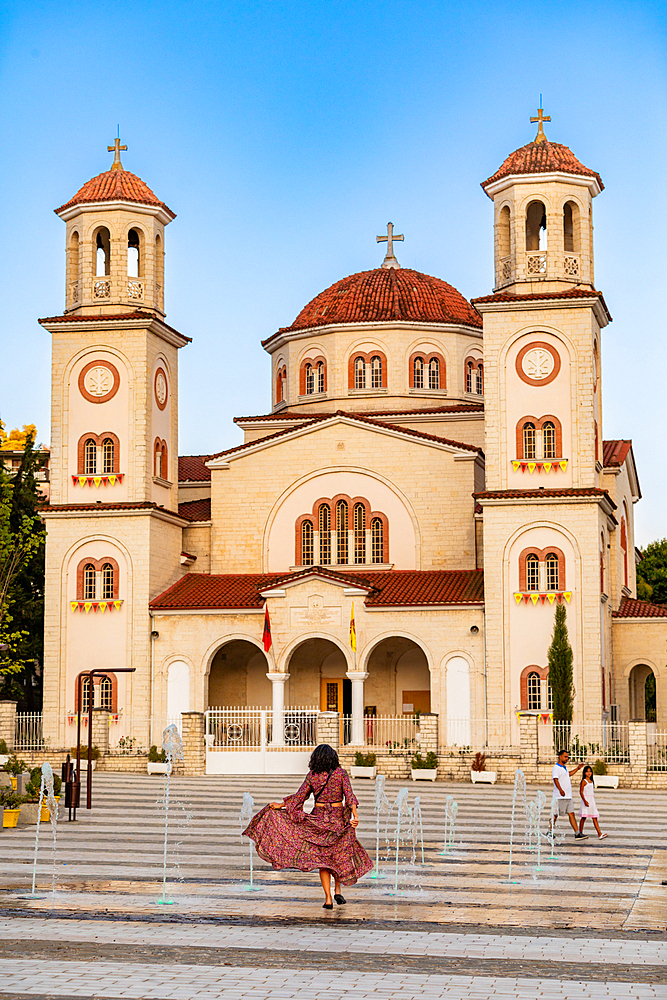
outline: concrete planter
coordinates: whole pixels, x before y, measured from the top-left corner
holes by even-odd
[[[419,768],[417,769],[411,768],[411,776],[413,781],[423,780],[435,782],[437,775],[437,768]]]
[[[4,754],[0,754],[0,767],[3,767],[7,762],[9,758],[9,755]]]
[[[170,773],[170,764],[167,762],[153,762],[149,761],[147,764],[147,772],[149,775],[156,774],[161,774],[166,775]]]
[[[472,783],[480,783],[495,784],[497,779],[497,772],[493,771],[477,771],[471,770],[470,774]]]
[[[36,825],[39,811],[39,804],[35,802],[33,803],[24,803],[20,809],[20,815],[18,821],[18,825]]]
[[[352,766],[351,768],[351,776],[354,778],[362,778],[375,779],[377,772],[377,766]]]
[[[593,777],[595,789],[600,788],[606,788],[617,789],[619,784],[619,776],[615,775],[595,775],[594,773]]]

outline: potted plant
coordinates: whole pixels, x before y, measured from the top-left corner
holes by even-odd
[[[26,807],[21,811],[20,824],[29,824],[36,823],[41,789],[41,767],[36,767],[30,771],[30,779],[26,786],[23,801]],[[40,816],[40,823],[50,822],[50,811],[46,802],[46,798],[43,798]],[[59,802],[62,784],[61,778],[54,773],[53,777],[54,789],[54,798]]]
[[[80,756],[80,762],[81,770],[86,770],[88,766],[88,749],[87,745],[81,745]],[[95,770],[96,763],[101,757],[101,752],[95,744],[91,749],[92,770]],[[76,766],[77,747],[75,746],[70,749],[70,757]]]
[[[411,776],[413,781],[418,780],[425,780],[436,781],[437,773],[438,760],[435,752],[429,751],[424,758],[418,751],[413,756],[411,762]]]
[[[154,774],[166,774],[170,773],[170,765],[167,761],[166,754],[164,749],[158,750],[156,745],[152,745],[149,750],[147,765],[147,772],[149,775]]]
[[[26,763],[22,760],[18,758],[16,754],[12,754],[8,758],[4,766],[4,770],[10,777],[12,790],[16,792],[17,786],[17,782],[18,776],[28,770]]]
[[[355,752],[355,759],[354,764],[351,768],[351,774],[353,778],[364,778],[375,779],[377,771],[376,764],[377,759],[376,754],[372,752],[365,754],[359,751]]]
[[[21,810],[22,798],[14,790],[5,788],[0,790],[0,807],[3,811],[3,827],[8,828],[12,828],[16,827]]]
[[[607,765],[605,761],[601,759],[597,759],[593,766],[593,772],[594,788],[610,788],[614,789],[618,788],[620,778],[616,775],[609,775],[607,772]]]
[[[486,755],[477,751],[471,765],[471,783],[485,783],[496,784],[496,771],[486,771]]]

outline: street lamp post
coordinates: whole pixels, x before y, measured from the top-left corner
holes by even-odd
[[[80,738],[82,695],[82,684],[85,677],[89,678],[88,699],[88,763],[87,786],[87,798],[86,809],[92,809],[92,731],[93,709],[93,676],[105,677],[111,672],[115,673],[124,672],[135,672],[136,668],[117,668],[112,671],[100,670],[91,670],[80,673],[77,682],[77,744],[76,767],[77,780],[80,781],[80,771],[81,747]]]

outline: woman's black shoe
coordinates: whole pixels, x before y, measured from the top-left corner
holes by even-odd
[[[323,903],[323,908],[328,909],[333,909],[333,903],[326,903],[326,901],[324,905]]]
[[[346,904],[346,899],[341,895],[343,894],[334,894],[334,899],[338,905],[341,905]]]

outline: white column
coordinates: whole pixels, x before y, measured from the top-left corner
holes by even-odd
[[[368,672],[358,671],[349,671],[345,674],[352,684],[352,714],[351,743],[354,745],[365,745],[364,724],[364,683],[368,676]]]
[[[272,684],[272,734],[271,745],[284,745],[285,741],[284,734],[284,715],[285,693],[285,684],[289,677],[289,673],[275,672],[268,672],[267,675]]]

